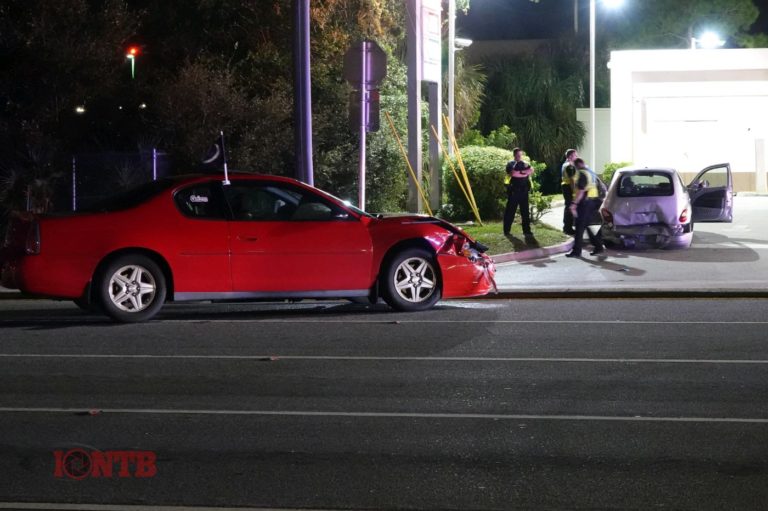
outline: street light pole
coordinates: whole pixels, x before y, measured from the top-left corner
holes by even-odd
[[[579,0],[573,0],[573,12],[574,30],[574,34],[578,34],[579,30]]]
[[[591,152],[590,157],[592,161],[592,166],[596,167],[597,163],[596,144],[597,133],[596,118],[596,8],[597,0],[590,0],[590,32],[589,36],[590,70],[590,88],[589,92],[590,98],[590,127],[591,141],[590,148]],[[624,2],[624,0],[600,0],[604,5],[610,8],[619,8]]]
[[[593,169],[596,167],[596,112],[595,107],[596,87],[595,83],[596,71],[596,14],[596,0],[590,0],[590,39],[589,43],[590,49],[590,88],[589,92],[590,100],[590,116],[591,152],[590,156]]]
[[[312,144],[311,79],[310,42],[310,0],[294,0],[294,43],[293,48],[294,70],[294,115],[295,121],[294,134],[296,178],[310,185],[314,185]]]
[[[456,0],[449,0],[448,25],[448,105],[449,127],[450,132],[447,136],[451,137],[455,132],[455,55],[456,51],[455,46],[455,29],[456,7]],[[453,156],[454,152],[454,148],[452,143],[448,143],[448,152],[449,156]]]

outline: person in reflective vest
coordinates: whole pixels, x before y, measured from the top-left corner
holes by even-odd
[[[575,217],[576,224],[574,245],[570,253],[566,254],[566,257],[581,257],[584,232],[586,231],[594,249],[589,255],[598,255],[604,251],[600,230],[594,235],[588,227],[589,220],[601,206],[597,184],[597,178],[593,171],[589,169],[580,157],[573,161],[576,171],[572,180],[574,195],[570,210]]]
[[[529,193],[531,187],[530,180],[533,170],[531,166],[522,159],[522,150],[516,147],[513,151],[514,159],[508,163],[506,167],[507,177],[505,181],[507,183],[507,203],[504,215],[503,224],[503,231],[505,235],[509,235],[514,219],[517,208],[519,207],[522,221],[522,228],[523,232],[526,237],[531,237],[532,233],[530,225],[530,216]]]
[[[563,233],[570,235],[575,234],[574,225],[574,218],[570,208],[573,198],[572,178],[575,171],[573,163],[579,156],[577,150],[573,149],[568,149],[565,154],[565,160],[561,167],[561,185],[562,193],[565,203],[563,217]]]

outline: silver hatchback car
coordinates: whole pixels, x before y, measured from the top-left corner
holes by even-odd
[[[691,244],[695,222],[733,222],[733,193],[732,174],[729,164],[718,164],[703,169],[687,187],[678,172],[670,168],[628,167],[617,170],[612,179],[601,209],[603,239],[607,245],[644,248],[687,248]]]

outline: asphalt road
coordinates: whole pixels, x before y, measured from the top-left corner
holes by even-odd
[[[60,509],[55,503],[100,504],[90,509],[118,509],[117,505],[164,506],[342,509],[764,509],[768,498],[768,359],[766,299],[530,300],[445,301],[434,311],[409,315],[345,304],[249,305],[168,305],[156,322],[118,326],[66,303],[4,300],[0,307],[0,507]],[[157,453],[157,474],[150,478],[55,478],[54,452],[75,448],[91,451],[138,450]]]
[[[666,250],[608,249],[603,256],[591,257],[586,250],[581,259],[568,259],[562,255],[518,263],[505,263],[497,266],[497,284],[502,291],[543,291],[576,289],[594,291],[648,290],[703,291],[713,290],[728,291],[766,291],[768,285],[768,196],[735,196],[734,201],[734,222],[729,224],[711,223],[696,223],[693,242],[689,249]],[[544,221],[557,228],[562,228],[562,207],[558,207],[545,216]]]

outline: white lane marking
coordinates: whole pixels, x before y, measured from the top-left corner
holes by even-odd
[[[654,358],[583,358],[561,357],[430,357],[404,356],[343,356],[321,355],[200,355],[104,354],[20,354],[0,354],[0,358],[32,358],[93,359],[169,359],[192,360],[243,360],[272,361],[286,360],[311,361],[404,361],[427,362],[496,362],[551,363],[607,363],[628,364],[632,363],[643,364],[699,364],[764,365],[768,364],[768,360],[754,359],[676,359]]]
[[[80,504],[13,502],[0,502],[0,509],[31,510],[76,511],[190,511],[294,511],[299,508],[264,508],[242,507],[217,507],[195,506],[163,506],[141,505],[120,505]],[[300,508],[304,511],[321,511],[316,510]],[[325,511],[334,511],[326,509]]]
[[[363,320],[333,319],[328,320],[318,319],[302,319],[298,320],[284,319],[237,319],[233,320],[223,319],[213,319],[211,320],[158,320],[164,323],[339,323],[362,324],[492,324],[605,324],[618,325],[625,324],[656,325],[716,325],[720,324],[727,325],[768,325],[768,321],[639,321],[631,320],[627,321],[621,320],[576,320],[572,321],[562,320],[498,320],[494,319],[488,320]]]
[[[498,319],[478,320],[403,320],[397,319],[383,320],[328,319],[318,318],[294,319],[156,319],[146,323],[114,325],[122,328],[141,326],[149,326],[159,324],[183,324],[196,325],[208,323],[240,323],[289,324],[293,323],[302,324],[390,324],[394,325],[407,324],[566,324],[650,325],[768,325],[768,321],[660,321],[622,320],[502,320]],[[0,325],[19,323],[33,323],[37,324],[50,323],[114,324],[105,319],[69,318],[54,319],[36,318],[0,320]]]
[[[307,411],[255,410],[166,409],[102,408],[96,408],[102,414],[188,415],[249,416],[332,417],[442,419],[508,420],[578,421],[641,422],[723,423],[743,423],[768,424],[768,418],[704,417],[626,416],[570,415],[463,413],[390,412]],[[0,413],[78,414],[86,414],[92,412],[95,408],[15,407],[0,407]]]

